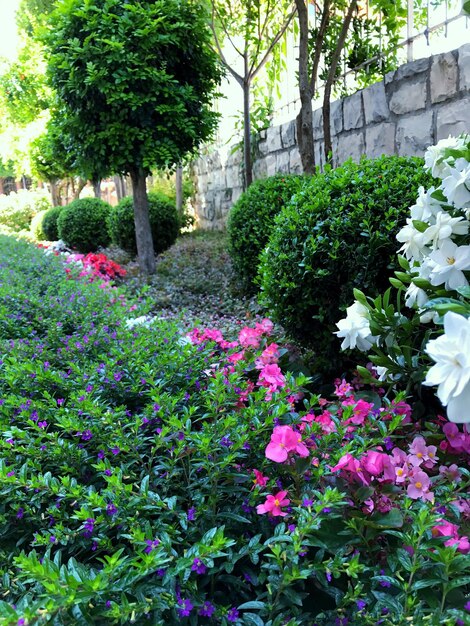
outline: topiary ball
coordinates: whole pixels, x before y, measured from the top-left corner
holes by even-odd
[[[255,282],[259,260],[259,256],[267,243],[274,224],[274,218],[302,187],[309,177],[295,175],[279,174],[268,178],[256,181],[242,194],[230,211],[227,227],[228,231],[229,251],[233,266],[247,291],[253,291],[257,288]]]
[[[51,208],[47,211],[42,220],[42,224],[41,224],[45,239],[48,241],[57,241],[59,238],[57,221],[60,213],[64,207],[60,206],[55,207]]]
[[[59,238],[63,240],[71,248],[83,253],[94,252],[100,247],[104,247],[108,245],[110,241],[107,225],[107,219],[111,208],[109,204],[97,198],[84,198],[75,200],[68,205],[64,207],[60,213],[57,221]]]
[[[397,264],[397,248],[396,235],[409,213],[409,207],[414,204],[420,186],[427,188],[432,184],[432,177],[423,170],[423,160],[415,157],[385,156],[375,160],[364,159],[358,164],[349,162],[338,168],[312,178],[279,215],[267,247],[262,254],[259,272],[262,292],[261,299],[276,320],[280,322],[289,334],[314,350],[316,357],[316,369],[335,376],[339,375],[347,357],[340,355],[340,343],[333,333],[344,310],[353,302],[353,288],[359,288],[372,297],[389,287],[389,278]]]
[[[167,249],[175,242],[179,232],[180,226],[175,204],[168,196],[159,192],[148,192],[150,223],[155,253],[160,253]],[[133,201],[132,197],[124,197],[110,212],[108,218],[108,227],[111,239],[114,243],[131,254],[136,255],[137,251],[135,232]]]

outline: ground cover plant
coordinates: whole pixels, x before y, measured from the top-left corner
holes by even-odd
[[[305,377],[294,378],[285,368],[287,354],[272,336],[273,326],[268,319],[242,328],[234,337],[225,338],[216,328],[194,329],[189,335],[174,323],[157,319],[150,325],[129,322],[150,310],[146,301],[132,301],[110,283],[104,288],[79,276],[79,268],[68,279],[62,259],[22,242],[0,238],[0,449],[0,618],[4,624],[204,624],[274,626],[353,624],[465,624],[468,616],[468,504],[463,500],[468,487],[469,432],[441,419],[414,424],[410,419],[410,408],[401,396],[388,398],[338,380],[335,396],[328,400],[307,394]]]

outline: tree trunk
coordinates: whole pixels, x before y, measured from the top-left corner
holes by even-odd
[[[73,198],[74,200],[79,199],[80,194],[83,189],[86,185],[87,181],[83,178],[79,177],[77,182],[75,186],[75,181],[72,177],[72,186]]]
[[[114,176],[114,180],[116,192],[116,195],[118,202],[122,200],[122,198],[126,196],[124,179],[122,176],[118,175]]]
[[[342,27],[331,61],[327,78],[325,85],[323,103],[323,112],[324,144],[326,162],[331,164],[332,160],[332,147],[331,132],[330,107],[331,91],[336,76],[336,72],[342,51],[344,47],[352,18],[357,5],[357,0],[352,0],[343,23]]]
[[[52,204],[54,207],[59,206],[60,206],[60,199],[59,188],[57,183],[54,179],[54,181],[50,181],[50,188]]]
[[[309,31],[307,7],[304,0],[296,0],[297,9],[299,24],[299,90],[301,103],[301,107],[296,119],[297,135],[297,141],[304,174],[314,174],[315,170],[313,128],[313,116],[312,103],[313,93],[310,87],[310,83],[308,69],[309,56],[308,51],[308,43]]]
[[[176,198],[176,209],[179,217],[181,218],[183,213],[183,171],[181,165],[176,168],[175,176]]]
[[[92,181],[94,193],[95,198],[101,199],[102,194],[101,191],[101,181],[102,180]]]
[[[150,223],[149,212],[148,199],[146,187],[146,177],[144,169],[140,168],[130,172],[133,189],[134,218],[139,267],[142,273],[148,275],[154,274],[156,270],[155,256]]]
[[[244,152],[245,190],[250,186],[253,181],[251,148],[251,130],[250,107],[250,81],[245,78],[243,85],[244,118]]]

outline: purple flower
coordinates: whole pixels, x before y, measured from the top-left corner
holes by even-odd
[[[198,574],[203,574],[207,571],[207,567],[204,564],[199,558],[195,558],[191,567],[191,571],[194,571]]]
[[[153,411],[158,412],[160,409],[161,408],[159,404],[154,404],[153,407]]]
[[[103,450],[99,450],[97,457],[101,460],[105,458],[105,452]]]
[[[231,608],[228,612],[226,617],[228,622],[236,622],[239,616],[239,613],[237,609],[235,608]]]
[[[148,554],[151,553],[154,548],[156,548],[159,544],[160,543],[158,539],[154,539],[156,540],[146,540],[146,547],[144,551]]]
[[[106,469],[104,472],[105,475],[107,476],[111,476],[113,472],[112,473],[112,469]]]
[[[25,618],[19,618],[17,622],[17,626],[24,626],[25,624]]]
[[[326,571],[326,578],[329,584],[330,581],[331,583],[332,578],[331,573],[328,571]]]
[[[205,601],[203,605],[200,609],[198,613],[201,616],[211,617],[214,613],[215,612],[215,608],[213,604],[209,601]]]
[[[183,432],[182,433],[181,431],[177,433],[177,437],[179,441],[184,440],[185,436]]]
[[[122,379],[123,375],[123,373],[121,372],[116,372],[114,375],[114,379],[117,383],[118,382]]]
[[[38,422],[38,427],[42,429],[42,428],[46,428],[47,426],[47,421],[41,421],[43,422]]]
[[[107,609],[111,608],[111,601],[107,600],[109,601],[106,601],[106,608],[109,608]]]
[[[94,529],[95,520],[92,518],[87,518],[85,522],[84,523],[84,527],[83,536],[87,538],[89,538],[92,536]]]
[[[221,440],[220,442],[221,446],[226,447],[230,447],[234,444],[233,443],[229,438],[228,436],[224,436]]]
[[[91,440],[93,436],[91,431],[88,429],[81,434],[81,439],[85,441],[87,441]]]
[[[187,520],[190,521],[194,521],[195,519],[196,508],[192,507],[188,509],[187,514]]]
[[[363,600],[359,599],[356,603],[357,607],[359,610],[363,610],[366,606],[367,603]]]
[[[185,617],[190,615],[192,608],[193,610],[193,605],[189,599],[184,599],[180,598],[178,602],[179,607],[177,610],[180,617]]]
[[[468,601],[464,606],[464,610],[465,610],[469,612],[470,612],[470,601]]]
[[[16,514],[17,519],[22,519],[24,516],[24,509],[21,507],[20,507],[17,512],[17,516]]]
[[[386,450],[391,450],[394,446],[394,444],[391,438],[389,437],[385,437],[384,440],[384,442]]]
[[[165,574],[166,573],[166,569],[164,568],[160,568],[156,570],[156,574],[157,576],[162,578]]]
[[[304,498],[302,502],[303,506],[307,507],[312,506],[313,502],[313,500],[309,498]]]
[[[107,514],[110,516],[112,516],[116,514],[117,512],[117,508],[114,504],[110,502],[107,506],[106,509]]]
[[[329,507],[324,507],[322,510],[322,512],[326,514],[331,512],[331,508]]]
[[[115,447],[111,448],[111,451],[113,455],[118,455],[120,453],[120,449],[118,447]]]
[[[7,473],[7,477],[11,477],[15,475],[15,471],[10,471]]]
[[[56,541],[56,537],[52,535],[51,535],[49,539],[49,540],[51,543],[55,543]]]

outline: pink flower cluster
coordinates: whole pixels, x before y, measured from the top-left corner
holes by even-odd
[[[265,452],[267,458],[281,464],[286,461],[291,453],[297,454],[301,457],[307,457],[310,451],[302,441],[302,437],[299,432],[294,430],[291,426],[286,425],[284,426],[276,426],[273,431],[270,442],[267,446]]]
[[[443,451],[456,454],[465,453],[470,454],[470,428],[468,424],[464,424],[462,433],[459,429],[458,426],[454,423],[447,422],[442,429],[446,437],[446,440],[442,441],[439,448]]]

